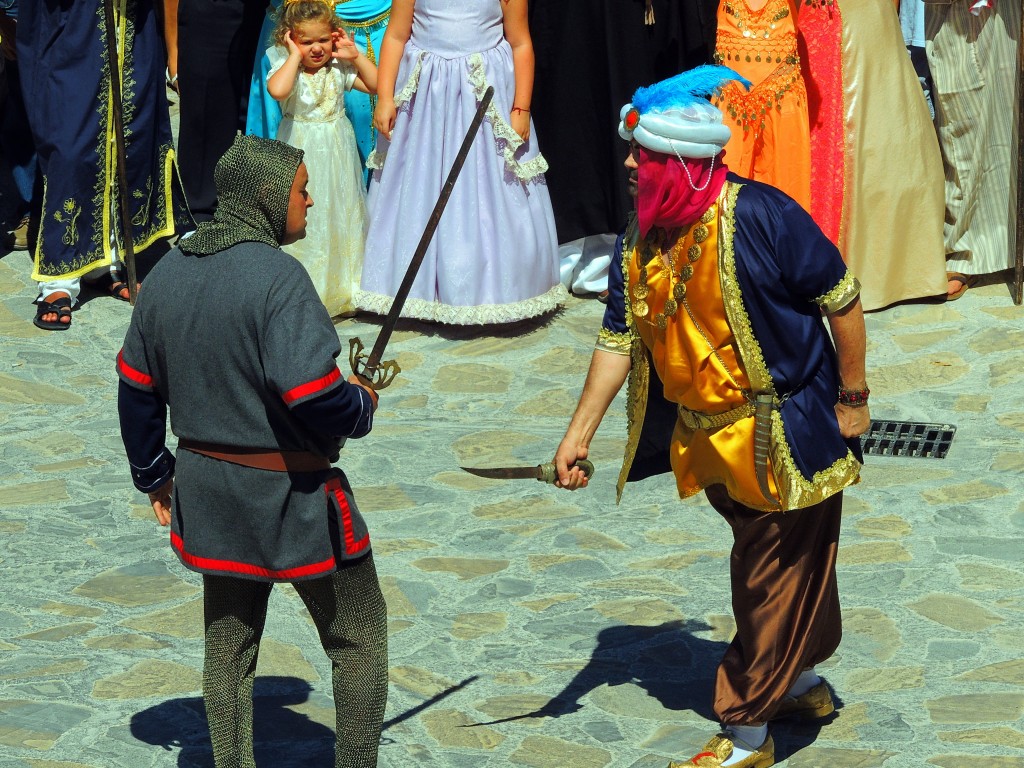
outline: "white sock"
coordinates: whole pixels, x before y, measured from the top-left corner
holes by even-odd
[[[821,679],[813,667],[802,672],[788,692],[788,695],[795,698],[800,696],[821,683]]]
[[[729,758],[722,764],[723,768],[737,763],[750,756],[754,750],[762,746],[767,738],[768,732],[767,724],[749,726],[735,725],[726,726],[725,732],[732,741],[734,746],[733,751]]]

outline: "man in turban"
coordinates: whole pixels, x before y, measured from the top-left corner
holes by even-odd
[[[337,714],[336,768],[365,768],[376,765],[387,683],[386,610],[370,550],[370,538],[344,473],[332,467],[346,438],[360,438],[370,431],[378,397],[361,377],[342,378],[335,360],[341,350],[335,330],[304,268],[279,247],[304,236],[306,211],[313,203],[305,189],[308,178],[301,151],[276,141],[239,136],[217,164],[215,176],[219,201],[215,216],[161,260],[148,277],[117,360],[121,430],[135,486],[149,496],[159,523],[171,526],[171,545],[184,566],[203,575],[206,649],[203,676],[203,693],[217,768],[253,765],[252,694],[259,645],[273,582],[291,582],[307,607],[331,662]],[[164,446],[167,409],[178,444],[177,458]]]
[[[857,482],[862,457],[857,437],[869,427],[865,378],[865,333],[857,280],[849,273],[838,252],[799,205],[777,189],[729,174],[721,150],[730,137],[720,112],[706,99],[737,74],[725,67],[701,67],[639,91],[621,113],[620,135],[630,143],[630,186],[637,202],[610,273],[610,299],[582,396],[555,458],[561,486],[573,490],[588,484],[576,461],[587,457],[592,437],[618,389],[629,378],[629,440],[617,491],[620,498],[625,482],[672,470],[682,499],[702,491],[732,529],[731,582],[737,633],[718,669],[713,708],[723,727],[686,766],[760,768],[774,764],[774,748],[767,723],[782,716],[821,718],[835,710],[829,689],[813,670],[839,646],[841,622],[835,574],[843,488]],[[835,345],[830,341],[821,314],[826,315]]]

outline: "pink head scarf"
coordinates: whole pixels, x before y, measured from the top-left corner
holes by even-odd
[[[723,160],[724,153],[719,153],[715,158],[703,159],[678,158],[649,150],[641,146],[640,151],[636,205],[641,236],[645,237],[653,227],[668,229],[684,228],[695,222],[716,200],[725,182],[728,169]]]

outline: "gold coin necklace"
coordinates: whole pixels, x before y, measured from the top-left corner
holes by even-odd
[[[635,300],[632,307],[633,315],[639,318],[644,318],[649,314],[650,308],[646,300],[650,292],[648,284],[647,264],[657,255],[665,254],[670,276],[670,281],[674,278],[670,297],[666,300],[663,311],[654,316],[654,322],[661,331],[667,329],[667,320],[677,312],[679,304],[685,302],[687,289],[686,282],[691,279],[694,273],[693,264],[699,260],[702,254],[702,245],[710,235],[707,224],[715,220],[717,213],[717,203],[701,216],[700,221],[691,234],[693,242],[686,250],[686,263],[676,272],[676,258],[681,254],[689,230],[684,230],[680,235],[675,246],[668,249],[667,253],[659,248],[656,254],[650,243],[645,241],[641,250],[642,260],[637,283],[631,290]]]

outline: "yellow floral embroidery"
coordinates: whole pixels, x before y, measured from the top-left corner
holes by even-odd
[[[58,223],[65,225],[65,231],[61,241],[68,246],[73,246],[79,241],[79,234],[77,228],[78,220],[82,211],[73,198],[68,198],[64,203],[61,210],[54,212],[53,217]]]

